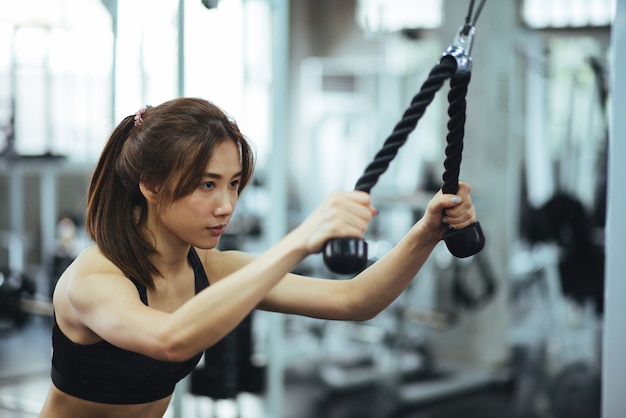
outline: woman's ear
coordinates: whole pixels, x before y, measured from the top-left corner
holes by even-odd
[[[142,179],[139,183],[139,187],[142,194],[148,203],[156,204],[158,200],[158,188],[153,182]]]

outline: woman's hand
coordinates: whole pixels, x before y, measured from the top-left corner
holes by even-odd
[[[343,192],[337,191],[329,195],[306,219],[296,230],[301,234],[307,253],[317,253],[321,251],[325,242],[332,238],[345,237],[362,238],[368,226],[371,219],[377,212],[371,204],[370,194],[361,191]]]
[[[471,188],[467,183],[459,182],[459,189],[456,195],[447,194],[443,194],[441,190],[433,197],[429,203],[425,214],[422,220],[423,224],[428,232],[432,233],[437,240],[443,239],[444,234],[447,229],[461,229],[470,225],[476,221],[475,209],[472,203],[470,192]]]

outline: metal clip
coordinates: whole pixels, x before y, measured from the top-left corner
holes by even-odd
[[[469,25],[465,25],[460,29],[458,34],[442,56],[444,57],[449,56],[455,59],[457,66],[456,73],[471,72],[472,66],[471,51],[476,30],[474,26]]]

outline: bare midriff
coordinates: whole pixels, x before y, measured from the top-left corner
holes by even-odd
[[[172,396],[148,403],[129,405],[115,405],[98,403],[77,398],[62,392],[53,385],[51,385],[48,395],[41,412],[38,418],[114,418],[131,417],[154,418],[162,418],[166,411]]]

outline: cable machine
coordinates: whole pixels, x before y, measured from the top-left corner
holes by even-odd
[[[447,133],[442,191],[447,194],[457,193],[466,117],[466,98],[472,67],[471,51],[476,30],[475,25],[485,3],[481,1],[473,15],[475,2],[472,0],[464,23],[448,48],[434,67],[385,142],[356,184],[355,189],[369,193],[395,157],[445,82],[449,80]],[[405,379],[407,371],[411,374],[416,370],[407,370],[401,357],[402,345],[408,343],[402,335],[410,320],[410,309],[401,308],[395,319],[396,332],[388,338],[394,341],[381,343],[389,345],[385,367],[375,365],[367,375],[350,370],[339,375],[335,368],[333,378],[321,376],[327,384],[340,390],[362,386],[367,382],[382,385],[385,401],[379,407],[393,410],[398,407],[447,397],[485,386],[502,378],[491,370],[439,369],[433,365],[432,353],[428,353],[428,345],[423,345],[422,362],[418,366],[421,378],[415,381]],[[323,251],[324,262],[328,269],[338,274],[348,275],[357,273],[369,265],[368,244],[363,240],[351,238],[338,238],[327,241]],[[465,229],[447,231],[444,240],[449,252],[457,258],[463,259],[480,254],[486,243],[479,221]],[[495,282],[484,259],[476,260],[477,266],[485,276],[485,298],[491,298],[495,292]],[[426,274],[431,272],[427,264],[424,269]]]
[[[454,194],[458,191],[458,184],[463,145],[467,90],[470,81],[472,65],[471,53],[475,32],[475,25],[486,0],[481,1],[472,21],[474,0],[472,0],[464,24],[438,64],[434,66],[420,90],[414,97],[392,132],[356,184],[354,189],[369,193],[380,177],[387,169],[399,150],[403,146],[439,90],[449,78],[450,83],[448,115],[449,115],[446,155],[443,177],[443,193]],[[367,266],[368,256],[367,244],[364,240],[353,238],[336,238],[328,241],[323,249],[324,262],[330,270],[339,274],[353,274],[362,270]],[[479,252],[484,248],[485,240],[479,221],[461,230],[447,230],[444,240],[451,253],[460,258],[466,258]]]

